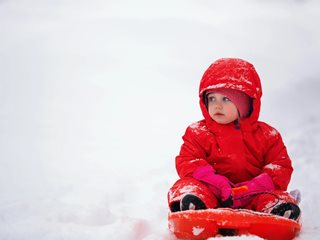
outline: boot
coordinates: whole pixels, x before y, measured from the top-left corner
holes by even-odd
[[[180,203],[180,207],[181,211],[190,210],[196,210],[205,209],[207,208],[203,201],[198,197],[194,195],[190,194],[186,194],[181,200]]]
[[[292,203],[286,202],[287,203],[282,203],[278,205],[275,206],[270,213],[276,215],[286,217],[293,220],[297,220],[299,218],[300,214],[300,209],[297,205]]]

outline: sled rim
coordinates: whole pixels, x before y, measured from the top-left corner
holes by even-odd
[[[250,235],[254,235],[271,240],[278,240],[292,239],[298,235],[301,230],[301,223],[290,219],[265,213],[256,212],[251,210],[239,209],[221,208],[219,209],[192,210],[170,213],[168,214],[169,226],[170,231],[174,233],[178,238],[195,239],[203,239],[215,236],[224,232],[231,233],[230,236]]]

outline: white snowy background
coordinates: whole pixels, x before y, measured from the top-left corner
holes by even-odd
[[[205,0],[119,1],[115,0],[55,0],[0,0],[0,239],[68,240],[107,239],[160,240],[173,238],[167,228],[167,191],[177,178],[174,161],[182,142],[181,137],[189,124],[202,118],[198,102],[198,85],[203,72],[215,60],[222,57],[240,57],[254,64],[261,78],[264,92],[260,119],[274,126],[281,132],[295,168],[289,190],[297,188],[302,191],[303,230],[298,239],[318,239],[320,232],[320,195],[319,191],[320,151],[320,67],[320,2],[316,0],[227,0],[223,1]],[[233,239],[258,239],[254,237],[238,237]]]

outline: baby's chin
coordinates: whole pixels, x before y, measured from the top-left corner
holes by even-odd
[[[237,121],[237,118],[233,119],[228,119],[223,116],[215,116],[211,118],[213,119],[211,120],[213,120],[219,124],[223,124],[226,125],[231,123],[235,121],[236,119]]]

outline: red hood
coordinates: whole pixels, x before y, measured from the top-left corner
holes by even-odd
[[[216,61],[212,64],[209,67],[205,72],[201,80],[199,89],[200,105],[203,115],[209,127],[214,130],[218,130],[218,124],[212,120],[203,101],[203,95],[206,91],[210,89],[225,88],[230,89],[239,90],[245,93],[250,96],[253,100],[253,111],[249,117],[241,120],[241,129],[243,130],[250,129],[254,128],[258,119],[260,111],[262,91],[260,79],[253,65],[250,63],[241,59],[231,58],[224,58]]]

